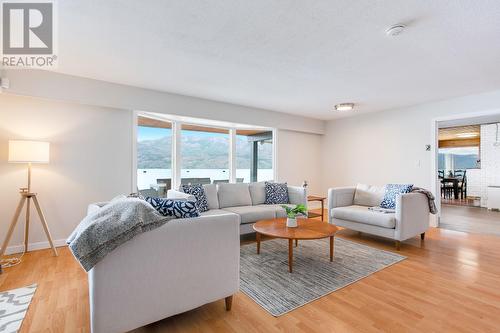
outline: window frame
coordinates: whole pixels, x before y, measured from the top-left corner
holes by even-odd
[[[271,131],[273,136],[272,159],[273,180],[278,179],[277,168],[277,149],[278,131],[276,128],[264,127],[255,125],[237,124],[228,123],[224,125],[225,122],[206,120],[199,118],[182,117],[182,120],[175,116],[134,110],[132,115],[132,192],[138,192],[137,181],[137,169],[138,163],[137,159],[138,119],[141,116],[162,121],[169,121],[172,125],[172,133],[171,148],[172,156],[171,160],[172,180],[172,188],[175,189],[179,188],[181,182],[182,154],[181,156],[182,125],[194,125],[204,127],[215,128],[228,131],[229,135],[229,151],[228,157],[229,183],[236,183],[236,131],[243,128],[254,129],[254,128]],[[216,124],[210,123],[215,122]]]
[[[462,147],[459,146],[455,147],[438,148],[438,156],[437,161],[439,170],[448,170],[445,168],[439,168],[439,157],[442,153],[444,156],[448,155],[452,155],[454,160],[456,155],[460,155],[462,154],[457,154],[449,153],[447,154],[442,152],[442,150],[451,150],[465,148],[477,148],[478,151],[477,154],[476,166],[472,167],[464,168],[467,169],[472,169],[470,170],[477,169],[481,169],[481,147],[479,146],[466,146]],[[464,169],[462,168],[453,168],[456,169]]]

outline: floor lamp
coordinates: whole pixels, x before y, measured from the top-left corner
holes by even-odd
[[[45,217],[39,203],[36,193],[31,192],[31,172],[32,164],[44,164],[49,163],[49,142],[14,140],[9,140],[9,146],[8,163],[28,163],[28,181],[27,188],[20,188],[20,200],[0,251],[0,259],[3,257],[24,205],[26,204],[26,215],[24,241],[24,251],[27,252],[28,248],[30,213],[31,201],[33,202],[48,240],[55,256],[59,255],[58,254],[53,242]]]

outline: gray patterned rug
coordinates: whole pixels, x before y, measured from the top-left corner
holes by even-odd
[[[240,275],[240,290],[251,298],[274,316],[279,316],[379,271],[407,258],[391,252],[381,250],[335,237],[334,262],[329,262],[329,239],[317,240],[299,241],[299,246],[294,248],[293,274],[288,272],[288,240],[276,239],[262,242],[260,255],[256,255],[256,244],[250,244],[241,247]]]
[[[29,286],[12,290],[0,292],[0,333],[8,333],[17,332],[20,328],[27,311],[37,287],[38,285],[34,284]]]

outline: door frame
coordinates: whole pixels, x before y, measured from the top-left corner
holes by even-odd
[[[431,219],[431,226],[435,227],[439,227],[441,215],[441,199],[440,186],[438,178],[438,155],[439,149],[438,144],[439,124],[446,121],[461,120],[465,121],[488,116],[500,115],[500,109],[490,109],[481,111],[451,115],[433,118],[431,121],[431,150],[432,154],[431,161],[431,191],[434,195],[437,209],[437,213],[434,219]]]

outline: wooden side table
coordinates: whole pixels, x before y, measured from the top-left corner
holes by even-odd
[[[310,218],[321,217],[321,221],[324,221],[324,200],[327,198],[322,196],[309,195],[307,198],[307,201],[311,202],[313,201],[317,201],[321,202],[321,214],[313,212],[308,212],[308,217]]]

